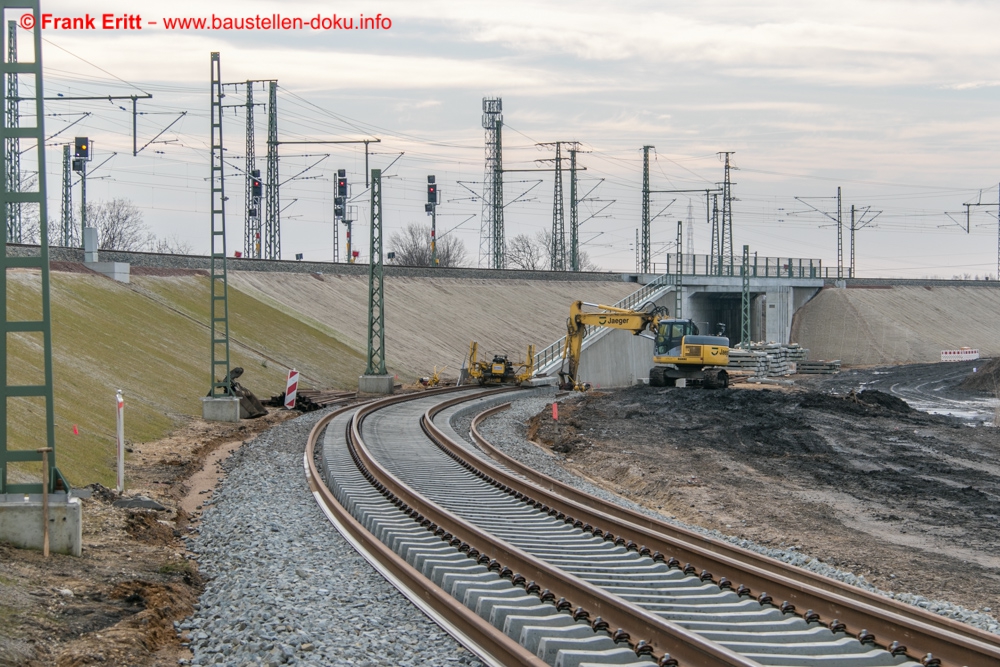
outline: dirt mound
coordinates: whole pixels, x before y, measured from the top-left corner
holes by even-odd
[[[832,413],[836,413],[866,417],[871,417],[888,412],[892,413],[905,414],[915,412],[904,400],[878,390],[865,390],[857,393],[852,391],[846,395],[842,396],[823,393],[808,392],[800,402],[800,407],[821,410]]]
[[[1000,356],[986,361],[984,365],[976,367],[976,372],[971,373],[960,383],[959,388],[972,391],[984,391],[992,393],[1000,393]]]
[[[1000,593],[996,548],[1000,535],[995,498],[1000,494],[996,431],[953,417],[919,412],[885,390],[848,391],[868,376],[849,381],[832,376],[825,381],[843,393],[828,393],[821,381],[812,390],[734,389],[719,391],[640,387],[580,397],[560,406],[560,421],[554,424],[549,406],[531,420],[531,437],[557,451],[566,450],[572,457],[566,466],[626,498],[702,526],[771,545],[794,546],[833,565],[865,575],[866,580],[888,590],[905,590],[975,607],[994,603]],[[953,364],[927,364],[901,386],[940,386],[941,378],[957,370]],[[893,377],[883,371],[872,378]]]
[[[579,424],[572,417],[577,407],[574,403],[560,405],[559,420],[552,420],[552,408],[550,404],[541,412],[530,419],[528,425],[528,439],[545,446],[558,453],[569,455],[590,445],[589,441],[579,434]]]
[[[104,630],[100,634],[90,633],[71,643],[61,652],[55,663],[59,667],[76,667],[98,663],[123,665],[145,663],[155,651],[176,639],[172,623],[174,619],[184,617],[192,612],[196,596],[191,587],[177,584],[161,584],[137,580],[120,583],[114,588],[108,597],[123,602],[131,614],[113,626]]]
[[[176,537],[180,537],[180,533],[169,525],[162,523],[158,518],[155,511],[134,510],[129,512],[126,522],[126,532],[136,540],[143,543],[160,546],[172,545]]]

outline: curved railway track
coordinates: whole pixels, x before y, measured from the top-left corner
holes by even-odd
[[[502,455],[479,435],[473,423],[478,452],[449,426],[457,411],[482,411],[514,390],[449,389],[390,398],[333,412],[316,424],[303,460],[313,493],[335,526],[400,590],[488,664],[578,666],[605,664],[751,667],[756,665],[874,667],[884,665],[960,667],[1000,665],[1000,642],[990,634],[656,520],[580,492]]]

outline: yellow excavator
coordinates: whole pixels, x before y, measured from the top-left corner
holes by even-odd
[[[531,378],[534,372],[535,345],[528,345],[526,361],[510,361],[506,355],[495,354],[492,361],[479,361],[478,356],[478,342],[472,341],[470,347],[466,367],[462,370],[463,378],[478,380],[479,385],[504,384],[514,384],[519,385],[524,381]]]
[[[725,368],[729,362],[729,338],[722,336],[700,335],[698,328],[692,320],[669,319],[669,310],[648,302],[639,311],[577,301],[571,305],[563,354],[563,360],[569,359],[569,372],[559,371],[560,387],[565,390],[586,391],[590,384],[580,382],[577,377],[583,340],[588,326],[624,329],[654,340],[653,366],[649,372],[649,385],[654,386],[675,386],[677,380],[684,379],[687,386],[700,386],[711,389],[728,387],[729,379]],[[584,311],[585,306],[597,311]]]

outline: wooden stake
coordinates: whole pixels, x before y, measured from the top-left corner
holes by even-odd
[[[42,494],[43,532],[43,557],[48,558],[50,553],[49,536],[49,522],[48,499],[49,480],[48,459],[48,455],[53,449],[49,447],[44,447],[36,450],[42,454],[43,474]]]

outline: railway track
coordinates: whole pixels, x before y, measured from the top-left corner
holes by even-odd
[[[312,431],[303,463],[314,495],[333,523],[399,589],[488,664],[578,666],[604,664],[722,666],[906,666],[975,667],[1000,664],[1000,641],[987,633],[684,530],[587,495],[525,467],[492,448],[474,429],[479,452],[453,432],[449,420],[460,410],[483,411],[493,403],[510,399],[509,390],[453,389],[390,398],[330,413]]]

